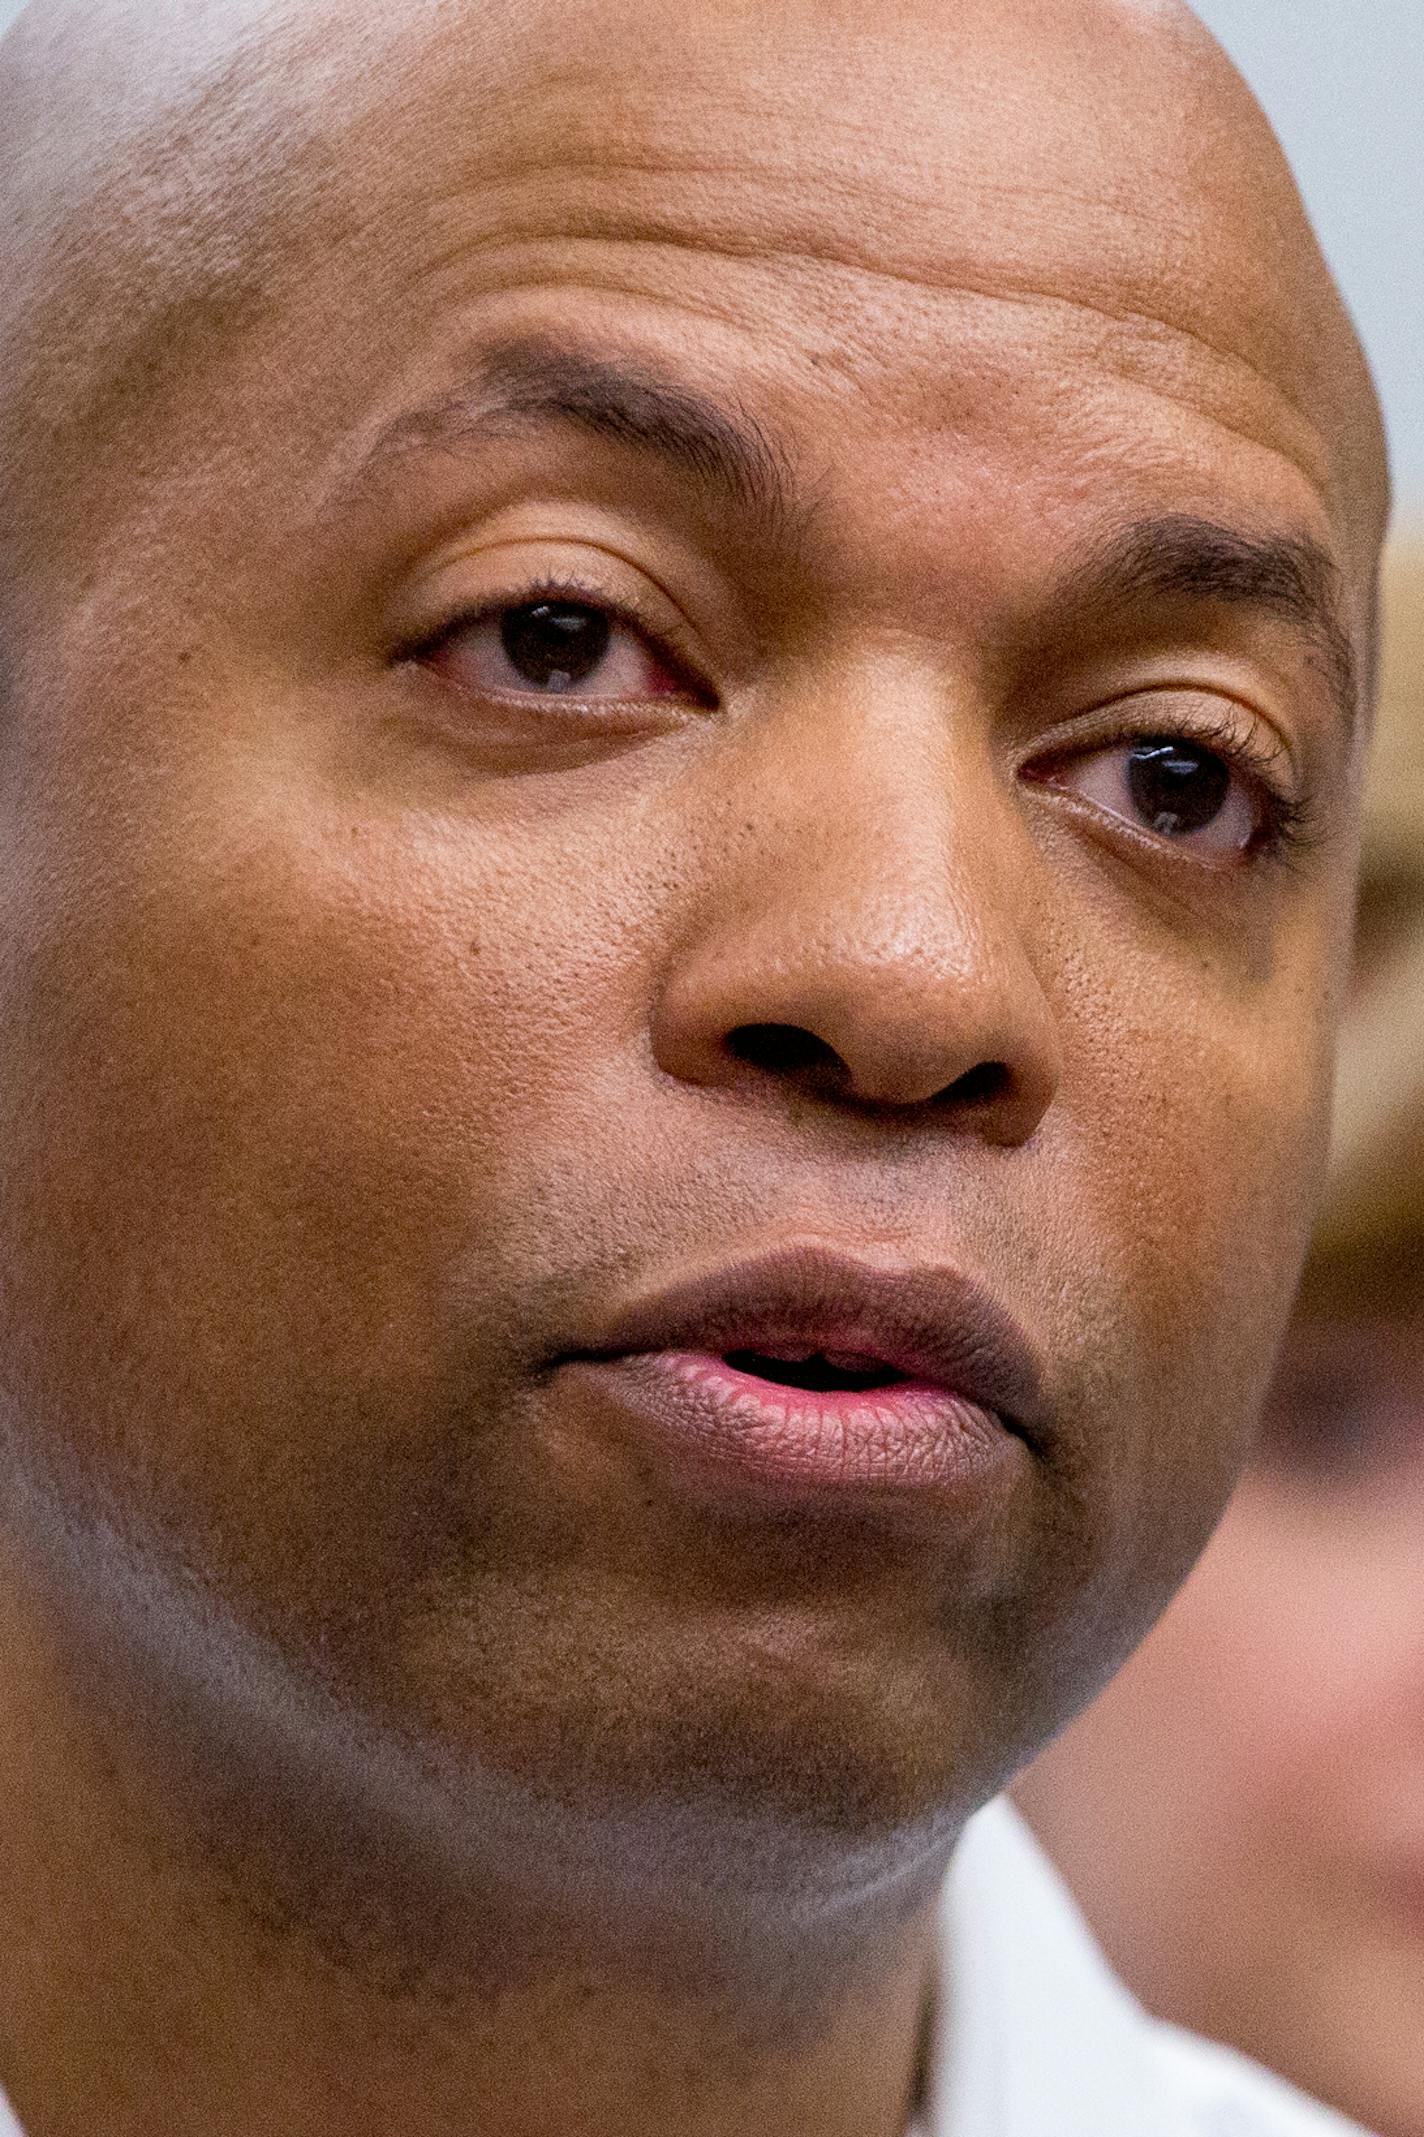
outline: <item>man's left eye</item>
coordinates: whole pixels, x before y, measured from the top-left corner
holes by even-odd
[[[687,686],[664,656],[635,628],[604,609],[577,601],[544,600],[496,611],[451,629],[421,655],[425,664],[446,679],[483,696],[564,696],[625,701],[687,694]]]
[[[1264,798],[1217,750],[1181,737],[1141,736],[1057,765],[1047,783],[1073,793],[1136,829],[1213,857],[1248,852],[1262,830]]]

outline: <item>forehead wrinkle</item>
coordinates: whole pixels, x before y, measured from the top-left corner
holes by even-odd
[[[911,208],[923,216],[926,200],[905,194],[906,216],[889,216],[898,238],[872,248],[852,235],[876,221],[868,205],[834,241],[828,241],[819,217],[805,214],[794,183],[777,231],[765,201],[716,212],[711,188],[721,171],[706,160],[600,159],[597,170],[582,161],[541,156],[478,184],[487,226],[472,236],[468,229],[429,255],[418,271],[437,283],[464,281],[477,262],[489,270],[502,252],[606,246],[616,254],[681,258],[694,268],[720,259],[769,270],[851,271],[868,284],[1016,310],[1057,312],[1097,330],[1114,355],[1132,355],[1132,347],[1199,357],[1273,403],[1289,428],[1291,455],[1319,488],[1325,485],[1324,461],[1333,460],[1316,406],[1290,357],[1302,347],[1300,334],[1253,305],[1249,330],[1232,339],[1171,301],[1167,263],[1182,232],[1165,219],[1137,219],[1161,244],[1128,275],[1123,266],[1119,211],[1107,207],[1092,262],[1117,261],[1116,268],[1068,258],[1056,276],[1044,273],[1044,261],[1015,258],[1014,234],[1006,229],[992,265],[963,249],[946,251],[933,264],[906,251],[902,234]],[[696,182],[697,224],[663,203],[646,209],[628,193],[638,178],[658,193],[671,172]],[[596,290],[602,277],[571,275],[565,261],[549,264],[549,281],[582,281]],[[975,185],[975,194],[1039,198],[1039,189]],[[468,205],[469,191],[461,184],[444,203],[458,213]],[[1081,207],[1078,193],[1050,188],[1048,197]],[[1117,365],[1127,376],[1141,377],[1143,362]],[[976,224],[980,220],[961,202],[956,219]],[[740,167],[734,175],[744,184],[758,175]],[[636,294],[657,295],[659,284],[636,290]],[[523,206],[530,196],[539,204],[532,215]],[[507,190],[518,197],[517,206],[499,196]],[[600,181],[615,179],[600,198]]]
[[[555,223],[560,242],[601,234],[633,242],[657,242],[703,259],[711,251],[758,260],[773,269],[785,263],[829,267],[848,264],[908,286],[941,293],[951,280],[962,293],[998,303],[1071,305],[1079,315],[1100,320],[1105,329],[1157,341],[1172,335],[1220,364],[1245,364],[1259,390],[1272,392],[1296,424],[1309,423],[1314,437],[1336,447],[1348,473],[1358,475],[1371,446],[1362,424],[1352,427],[1333,406],[1337,421],[1315,424],[1308,413],[1313,397],[1337,404],[1350,398],[1343,388],[1325,394],[1320,364],[1287,361],[1286,353],[1334,336],[1315,331],[1307,338],[1288,328],[1282,316],[1286,290],[1277,288],[1269,305],[1260,290],[1247,303],[1234,287],[1226,316],[1207,325],[1193,312],[1173,318],[1171,304],[1155,312],[1124,285],[1124,253],[1143,295],[1182,290],[1181,260],[1190,254],[1195,228],[1166,179],[1152,191],[1152,212],[1139,211],[1140,188],[1101,192],[1090,168],[1079,190],[996,179],[969,159],[950,157],[955,218],[996,231],[1003,242],[987,278],[982,258],[933,264],[902,257],[905,230],[924,228],[927,213],[935,230],[943,232],[944,169],[935,161],[930,191],[903,180],[924,162],[906,143],[888,166],[868,152],[883,142],[883,130],[867,121],[864,129],[842,128],[850,136],[840,178],[802,156],[791,176],[794,213],[783,218],[788,243],[767,243],[767,216],[754,210],[731,222],[728,195],[733,180],[762,185],[784,172],[754,140],[734,159],[686,152],[686,132],[670,125],[651,133],[652,153],[617,155],[616,140],[634,137],[647,118],[635,95],[628,105],[628,127],[598,129],[587,115],[587,82],[579,73],[580,120],[556,130],[579,150],[590,135],[585,158],[519,154],[502,119],[487,131],[474,124],[466,130],[475,150],[461,149],[462,172],[453,183],[418,153],[408,153],[392,198],[377,216],[369,202],[348,198],[339,166],[357,167],[362,127],[337,129],[338,156],[331,155],[331,135],[318,112],[282,95],[254,97],[252,82],[223,83],[221,67],[209,79],[223,85],[192,119],[204,129],[194,155],[210,181],[215,175],[224,130],[231,144],[243,131],[223,102],[244,103],[248,116],[274,102],[283,109],[283,125],[249,127],[236,168],[240,192],[255,168],[261,200],[251,202],[241,243],[229,226],[222,234],[244,262],[228,257],[225,290],[204,287],[212,229],[199,230],[183,266],[188,285],[171,323],[160,292],[149,295],[153,279],[131,249],[105,278],[106,291],[122,295],[119,334],[107,317],[102,336],[80,321],[76,335],[97,345],[96,368],[113,364],[114,344],[123,349],[125,318],[137,330],[120,378],[112,378],[110,407],[131,416],[145,409],[151,393],[182,369],[175,353],[186,338],[190,369],[226,350],[306,283],[313,265],[322,279],[328,263],[357,241],[379,243],[381,221],[400,228],[405,246],[423,230],[428,245],[431,212],[438,216],[443,201],[468,216],[475,195],[483,218],[498,209],[502,190],[524,184],[543,201],[544,227],[530,234],[547,239]],[[1098,219],[1075,233],[1079,271],[1090,279],[1082,290],[1070,291],[1039,274],[1011,229],[1002,204],[1013,198],[1041,203],[1060,194],[1079,221],[1086,202]],[[643,184],[655,202],[670,173],[704,181],[696,190],[700,231],[693,235],[668,212],[633,214],[626,196]],[[1284,352],[1268,373],[1216,327],[1267,319],[1269,338]],[[518,80],[522,95],[548,98],[559,80],[558,67],[533,69],[521,57]],[[376,116],[389,134],[387,102],[374,89],[380,70],[371,71],[355,101],[361,123]],[[827,245],[823,218],[813,212],[820,199],[838,203],[849,230]],[[1181,13],[1151,4],[1089,9],[1104,17]],[[482,241],[464,232],[455,251],[431,262],[434,273],[455,258],[466,262]],[[565,175],[586,190],[557,216],[550,207]],[[782,82],[773,68],[750,69],[762,101]],[[283,76],[301,71],[294,66],[274,72],[268,61],[259,86],[268,92],[282,89]],[[620,214],[598,213],[597,181],[606,181]],[[375,282],[386,269],[405,272],[407,261],[392,255],[371,262]],[[321,40],[314,9],[308,37],[288,39],[317,52]],[[316,183],[298,144],[319,150]],[[800,89],[783,96],[790,117],[800,109]],[[857,130],[866,134],[867,155],[852,155]],[[414,57],[399,78],[415,92]],[[857,246],[845,237],[867,231],[873,242]],[[1299,305],[1304,284],[1298,272],[1291,283]],[[103,307],[85,302],[80,311],[93,319]],[[45,332],[45,347],[62,346],[62,337]],[[806,151],[814,152],[820,133],[809,131]],[[1191,290],[1199,295],[1206,278],[1198,275]],[[873,171],[868,191],[856,181]],[[608,133],[614,133],[615,155],[608,155]],[[1340,374],[1351,368],[1342,362],[1329,368]],[[763,138],[777,138],[777,130],[763,128]],[[1109,188],[1114,164],[1104,163]],[[843,26],[833,9],[833,27]]]
[[[437,276],[479,252],[510,245],[556,242],[625,245],[776,266],[784,264],[842,269],[925,292],[1022,305],[1056,304],[1080,310],[1113,324],[1138,324],[1192,341],[1215,359],[1243,363],[1259,378],[1260,370],[1240,348],[1207,334],[1185,317],[1112,298],[1112,283],[1104,276],[1096,289],[1072,290],[1070,273],[1058,284],[1012,264],[1009,231],[988,275],[972,256],[947,254],[936,267],[851,243],[826,243],[805,221],[779,238],[768,236],[764,211],[739,221],[754,223],[754,234],[709,214],[704,181],[732,177],[743,183],[758,175],[745,161],[724,170],[700,157],[694,160],[614,158],[599,152],[596,167],[575,158],[533,159],[453,189],[444,204],[463,210],[475,189],[488,204],[504,188],[522,185],[540,201],[537,221],[508,215],[475,240],[466,231],[445,250],[432,253],[424,270]],[[639,214],[617,186],[626,179],[644,178],[657,188],[671,176],[697,182],[698,228],[665,211]],[[1081,207],[1085,196],[1068,189],[997,186],[974,180],[975,193],[1036,201],[1045,199]],[[612,177],[613,203],[606,209],[591,199],[551,201],[550,182],[565,178],[577,187]],[[899,195],[877,182],[873,196],[923,216],[930,204],[922,195]],[[847,199],[862,226],[871,219],[866,203]],[[1164,234],[1164,219],[1140,217],[1141,228]],[[1115,224],[1124,212],[1116,203],[1103,201],[1104,215]],[[799,201],[801,189],[794,174],[785,186],[792,203]],[[824,200],[831,188],[820,185],[817,199]],[[961,220],[978,220],[964,210]]]
[[[1228,364],[1288,417],[1289,438],[1272,435],[1275,425],[1252,424],[1229,411],[1220,391],[1197,398],[1190,411],[1251,448],[1276,454],[1297,471],[1325,512],[1344,511],[1339,496],[1339,476],[1319,427],[1244,358],[1219,357],[1198,339],[1186,338],[1188,347]],[[601,299],[611,294],[673,308],[694,317],[743,330],[749,325],[745,302],[731,302],[726,291],[690,288],[671,298],[663,277],[630,273],[627,254],[637,243],[631,240],[620,256],[617,273],[603,267],[593,273],[564,263],[541,274],[538,286],[575,290]],[[1132,361],[1121,341],[1110,350],[1100,342],[1097,351],[1105,366],[1136,390],[1179,414],[1193,392],[1189,382],[1183,392],[1154,377],[1145,359]],[[951,302],[1058,310],[1066,316],[1101,319],[1103,315],[1052,294],[1037,299],[923,281],[906,281],[909,287],[926,290]],[[868,383],[866,349],[838,353],[819,346],[813,359],[818,379],[826,380],[832,367],[841,384],[861,389]],[[938,400],[937,378],[952,377],[967,348],[947,332],[933,356],[928,389],[932,403]],[[763,441],[783,468],[791,467],[786,445],[763,431]],[[1153,347],[1166,347],[1174,330],[1142,315],[1144,324],[1160,325]],[[908,280],[889,269],[862,270],[884,282]],[[521,256],[519,275],[510,279],[517,288],[529,279],[529,259]],[[674,249],[705,256],[707,249],[687,239]],[[916,376],[923,379],[925,359],[923,346],[916,346]],[[749,425],[754,420],[739,401],[727,401]],[[795,519],[804,528],[809,505]]]

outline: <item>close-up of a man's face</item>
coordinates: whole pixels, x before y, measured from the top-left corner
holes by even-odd
[[[34,1760],[62,1740],[141,1850],[151,1829],[343,1967],[537,1979],[554,1945],[648,1985],[755,1976],[780,2027],[765,1956],[862,1908],[896,1921],[929,1890],[961,1825],[1119,1665],[1201,1551],[1243,1461],[1304,1252],[1322,1165],[1333,1030],[1349,930],[1385,475],[1369,376],[1262,119],[1203,32],[1175,6],[593,1],[233,5],[35,5],[0,50],[0,400],[3,892],[0,1216],[4,1627],[46,1694]]]

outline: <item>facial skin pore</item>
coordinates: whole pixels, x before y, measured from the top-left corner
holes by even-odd
[[[959,1827],[1129,1652],[1201,1549],[1243,1457],[1312,1218],[1352,892],[1355,795],[1386,479],[1370,381],[1265,124],[1211,42],[1179,9],[1109,1],[942,8],[635,0],[33,7],[0,53],[0,645],[3,649],[0,1709],[0,2054],[33,2137],[250,2132],[899,2133],[910,2094],[940,1878]],[[972,1278],[1028,1331],[1044,1402],[982,1521],[926,1495],[770,1504],[698,1491],[559,1366],[633,1298],[788,1243]],[[549,599],[615,620],[595,690],[538,695],[511,677],[502,620]],[[1168,735],[1217,753],[1231,798],[1201,838],[1135,818],[1123,770],[1134,741]]]

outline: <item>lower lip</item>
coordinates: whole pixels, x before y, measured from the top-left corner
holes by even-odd
[[[706,1353],[667,1351],[571,1361],[563,1370],[583,1380],[639,1427],[714,1480],[784,1496],[864,1494],[919,1498],[961,1493],[1027,1456],[1025,1444],[998,1414],[933,1383],[906,1380],[870,1392],[811,1391],[765,1381]]]

